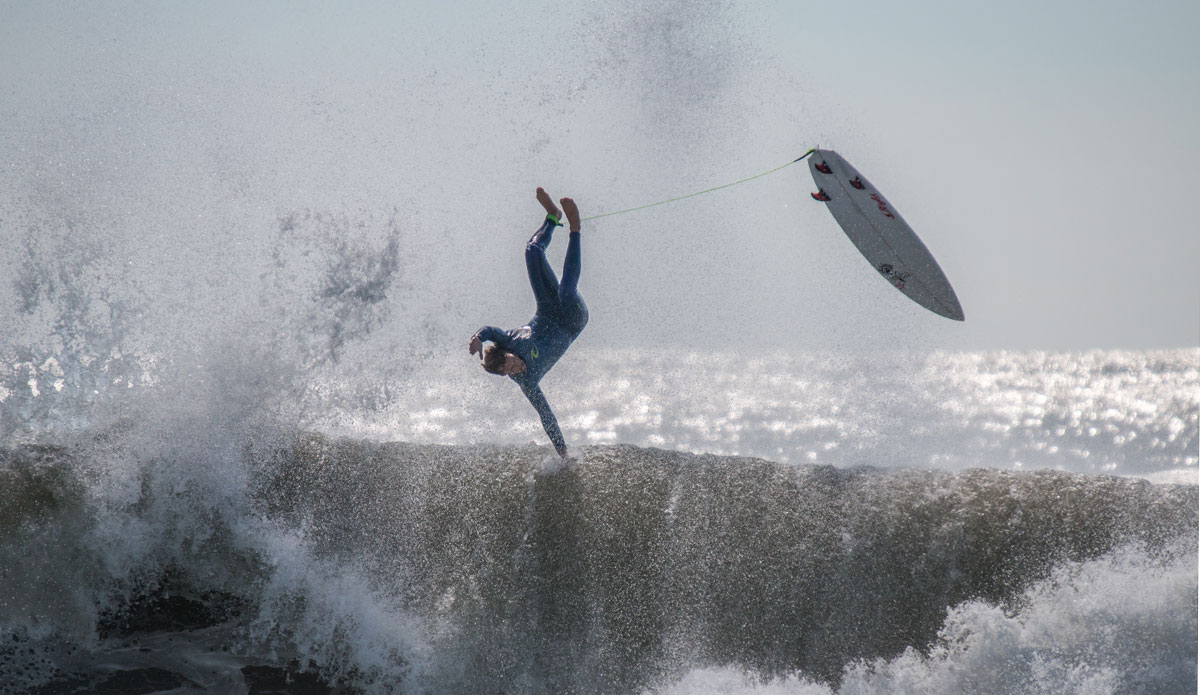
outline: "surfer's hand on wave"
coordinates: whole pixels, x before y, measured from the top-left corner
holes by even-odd
[[[471,355],[475,355],[478,353],[482,358],[482,342],[478,336],[473,336],[469,344],[469,350]]]

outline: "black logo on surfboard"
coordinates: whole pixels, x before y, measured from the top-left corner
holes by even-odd
[[[901,290],[905,289],[907,280],[911,274],[903,271],[897,271],[891,263],[881,263],[876,269],[896,287]]]

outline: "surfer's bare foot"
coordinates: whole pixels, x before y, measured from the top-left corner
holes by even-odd
[[[571,232],[579,232],[581,227],[581,222],[578,209],[572,198],[564,197],[559,201],[565,212]]]
[[[545,209],[548,215],[553,215],[556,220],[562,220],[562,213],[559,208],[555,206],[550,196],[543,188],[539,187],[536,191],[536,197],[538,201]]]

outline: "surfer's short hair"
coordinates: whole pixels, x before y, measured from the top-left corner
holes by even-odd
[[[483,368],[490,373],[500,375],[506,374],[503,370],[507,356],[511,352],[494,345],[488,345],[484,350],[482,364]]]

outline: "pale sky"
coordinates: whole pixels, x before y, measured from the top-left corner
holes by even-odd
[[[1143,347],[1200,345],[1200,275],[1193,267],[1200,255],[1200,219],[1192,213],[1200,178],[1194,163],[1200,152],[1200,88],[1200,3],[1185,1],[1138,4],[1107,2],[979,2],[843,3],[815,14],[794,3],[773,3],[769,39],[786,65],[812,82],[849,122],[826,128],[819,136],[873,173],[873,183],[886,189],[949,273],[967,310],[966,341],[1022,347]]]
[[[804,166],[690,201],[596,222],[586,236],[583,290],[593,314],[587,340],[596,347],[670,343],[716,348],[1086,349],[1200,346],[1200,226],[1194,214],[1200,151],[1200,3],[838,3],[576,2],[514,3],[257,3],[0,3],[0,232],[7,270],[60,253],[45,237],[90,244],[136,288],[129,300],[146,303],[146,321],[168,321],[203,304],[216,320],[251,302],[246,289],[268,264],[279,216],[296,210],[339,215],[368,237],[389,218],[406,235],[403,283],[393,293],[392,331],[420,329],[448,340],[484,324],[519,325],[532,311],[519,251],[537,219],[533,187],[578,198],[585,214],[629,207],[721,184],[778,166],[816,145],[836,149],[882,189],[936,256],[958,294],[968,320],[952,323],[915,306],[878,277],[809,194],[813,184]],[[29,262],[32,239],[51,250]],[[17,302],[6,288],[2,308]]]

